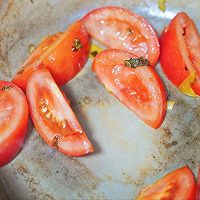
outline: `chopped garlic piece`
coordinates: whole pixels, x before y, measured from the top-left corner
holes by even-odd
[[[30,44],[28,48],[29,52],[29,53],[33,53],[33,52],[35,49],[36,48],[35,45],[31,44]]]
[[[174,104],[175,106],[175,101],[174,100],[171,100],[167,101],[167,110],[173,110]]]

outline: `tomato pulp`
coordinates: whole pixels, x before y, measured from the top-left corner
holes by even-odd
[[[110,91],[127,107],[146,123],[150,126],[154,128],[158,128],[161,124],[164,118],[166,111],[166,93],[163,85],[161,80],[156,73],[151,67],[147,66],[140,66],[133,68],[125,66],[125,61],[135,57],[134,55],[126,51],[110,49],[103,51],[97,55],[94,59],[92,68],[101,82],[105,85],[106,88]]]
[[[105,45],[111,48],[120,49],[128,51],[134,54],[135,56],[147,58],[150,62],[152,67],[155,65],[158,59],[160,51],[159,46],[157,35],[150,24],[142,17],[134,13],[127,9],[119,7],[115,7],[107,6],[109,7],[104,7],[93,10],[87,14],[83,17],[83,21],[90,35]]]
[[[85,27],[83,25],[81,21],[78,21],[73,24],[63,33],[58,33],[48,37],[42,41],[42,42],[36,49],[31,56],[27,59],[23,65],[21,70],[15,75],[12,81],[20,87],[24,92],[26,89],[27,81],[31,75],[38,67],[41,63],[49,70],[57,84],[60,85],[64,84],[73,78],[83,67],[87,60],[89,55],[90,45],[90,38]]]
[[[196,183],[194,177],[194,176],[191,171],[188,167],[182,167],[168,174],[153,184],[149,186],[142,190],[137,199],[138,200],[153,200],[157,199],[174,200],[179,200],[183,199],[188,200],[195,200],[196,188]]]
[[[196,79],[192,86],[192,87],[196,94],[200,95],[200,39],[198,31],[193,21],[189,17],[186,13],[182,12],[176,15],[172,20],[169,25],[165,28],[161,36],[160,40],[161,48],[160,61],[162,68],[164,72],[168,78],[175,86],[179,87],[182,82],[195,70],[196,75]]]
[[[27,96],[30,107],[30,114],[34,124],[38,132],[47,144],[65,154],[73,156],[78,156],[82,155],[87,154],[94,151],[92,146],[86,135],[82,129],[79,123],[66,98],[59,89],[52,77],[49,71],[45,68],[40,68],[32,74],[28,82],[27,87]]]

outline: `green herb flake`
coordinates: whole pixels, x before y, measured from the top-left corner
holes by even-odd
[[[91,54],[93,57],[97,57],[96,56],[98,53],[98,51],[92,51]]]
[[[36,48],[34,44],[30,44],[28,48],[29,53],[32,54]]]
[[[72,51],[74,52],[77,52],[79,50],[83,47],[81,42],[77,37],[74,41],[74,43],[72,47]]]
[[[134,34],[133,33],[133,32],[129,27],[128,29],[128,35]]]
[[[150,66],[150,63],[148,59],[144,59],[143,57],[138,57],[140,58],[130,58],[129,60],[125,60],[125,62],[124,60],[125,66],[133,68],[135,68],[139,66]]]
[[[7,91],[11,89],[13,87],[11,86],[4,86],[0,89],[3,91]]]
[[[54,137],[52,141],[52,145],[54,149],[58,149],[58,143],[60,139],[60,137],[61,136],[58,135],[54,136]]]
[[[166,0],[158,0],[158,6],[161,11],[165,12],[166,8]]]
[[[20,75],[24,72],[24,69],[22,69],[18,71],[17,74]]]

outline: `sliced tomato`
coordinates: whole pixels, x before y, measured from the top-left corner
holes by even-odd
[[[23,66],[25,66],[29,63],[31,63],[35,61],[40,58],[40,56],[44,53],[63,35],[63,32],[59,32],[57,33],[56,33],[52,35],[48,36],[43,39],[42,40],[41,42],[36,48],[31,55],[27,58],[23,64]]]
[[[197,182],[197,189],[196,196],[196,200],[200,200],[200,165],[199,167],[198,175]]]
[[[26,89],[27,82],[32,73],[36,70],[41,63],[41,62],[39,59],[43,53],[44,54],[60,37],[64,34],[60,32],[55,34],[54,34],[47,37],[42,41],[28,58],[29,59],[26,59],[21,68],[14,77],[12,81],[12,82],[16,84],[17,84],[25,93]]]
[[[106,88],[110,91],[127,107],[139,117],[146,123],[150,126],[154,128],[158,128],[161,124],[164,118],[166,111],[166,95],[164,87],[160,79],[154,70],[150,67],[141,67],[133,68],[125,66],[124,61],[134,57],[134,55],[126,51],[120,50],[115,50],[111,49],[103,51],[97,55],[94,59],[92,68],[101,82],[104,84]]]
[[[162,200],[160,199],[167,200],[193,200],[195,199],[196,187],[196,183],[193,175],[191,171],[188,167],[182,167],[168,174],[153,184],[149,186],[142,190],[137,199],[138,200],[153,200],[157,199]]]
[[[29,79],[27,86],[27,96],[30,107],[30,114],[33,122],[38,132],[47,144],[65,154],[73,156],[78,156],[86,154],[93,152],[93,148],[91,144],[86,135],[82,129],[66,98],[59,89],[48,70],[45,68],[40,68],[32,74],[32,75]]]
[[[27,101],[25,96],[23,92],[15,85],[9,82],[4,81],[0,81],[0,137],[0,167],[1,167],[9,163],[17,154],[22,147],[23,145],[26,134],[28,122],[28,110]]]
[[[87,32],[86,28],[85,28],[80,20],[70,26],[64,33],[58,33],[48,37],[38,46],[31,56],[27,59],[23,65],[22,69],[17,73],[13,79],[13,82],[19,86],[19,87],[25,91],[27,82],[32,73],[37,69],[39,63],[43,63],[44,66],[49,70],[57,84],[60,85],[64,84],[73,78],[83,67],[87,60],[89,55],[90,45],[90,37]]]
[[[169,25],[165,28],[161,36],[160,40],[161,50],[160,61],[162,68],[164,72],[168,78],[174,85],[178,87],[194,70],[196,74],[196,80],[192,87],[196,94],[200,95],[200,39],[198,31],[193,21],[189,17],[186,13],[182,12],[176,15],[172,20]]]
[[[135,56],[147,58],[150,62],[153,67],[158,59],[160,50],[159,49],[159,44],[157,36],[155,32],[149,23],[142,17],[130,11],[130,10],[119,7],[103,7],[90,11],[83,19],[84,23],[89,33],[93,37],[105,45],[111,48],[126,50],[134,54]]]

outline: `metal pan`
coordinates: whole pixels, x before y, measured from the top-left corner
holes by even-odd
[[[168,91],[168,99],[176,101],[174,109],[168,112],[164,123],[157,131],[148,127],[105,90],[91,71],[92,60],[88,60],[87,65],[72,81],[63,87],[64,91],[72,102],[72,107],[87,134],[95,148],[95,153],[88,156],[77,158],[65,156],[52,149],[45,144],[35,130],[31,122],[29,127],[28,134],[24,147],[18,156],[8,165],[0,169],[0,199],[27,200],[35,199],[40,200],[93,199],[134,199],[141,189],[173,169],[188,164],[195,173],[200,159],[200,100],[191,98],[179,93],[177,89],[167,80],[160,69],[161,65],[157,64],[156,69],[162,78]],[[199,1],[180,0],[174,1],[167,1],[167,9],[165,13],[159,10],[156,0],[125,0],[121,1],[113,0],[96,1],[92,0],[83,1],[79,0],[41,0],[23,0],[19,1],[7,0],[0,0],[0,79],[10,80],[13,75],[28,55],[28,45],[37,44],[45,35],[65,30],[66,27],[91,9],[107,5],[114,5],[126,7],[143,16],[150,22],[160,35],[163,28],[178,11],[186,11],[200,28]]]

